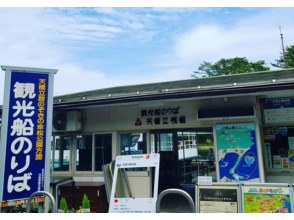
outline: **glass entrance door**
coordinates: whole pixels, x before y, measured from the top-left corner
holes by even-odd
[[[178,161],[178,154],[176,138],[176,133],[172,132],[161,132],[157,131],[153,133],[151,133],[151,148],[153,152],[160,153],[160,167],[159,176],[158,193],[159,193],[164,190],[170,188],[178,188],[179,186]]]

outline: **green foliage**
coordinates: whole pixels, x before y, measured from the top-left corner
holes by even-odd
[[[245,73],[251,72],[266,71],[270,68],[265,66],[265,61],[261,60],[260,60],[256,62],[249,62],[246,57],[239,58],[241,57],[234,57],[236,58],[223,59],[225,58],[220,59],[220,60],[213,64],[209,62],[203,61],[204,62],[199,65],[198,71],[194,71],[194,73],[191,77],[198,77],[197,74],[202,76],[203,77],[209,77],[214,76],[227,75]]]
[[[279,59],[278,60],[277,59],[275,64],[270,64],[273,66],[281,68],[293,68],[294,66],[294,45],[290,46],[287,46],[285,49],[285,59],[284,61],[283,53],[281,53],[281,55]]]
[[[60,201],[60,209],[64,211],[64,212],[68,212],[68,207],[66,199],[63,197],[62,197]]]
[[[89,209],[90,207],[90,201],[87,196],[88,195],[84,194],[82,202],[82,208],[85,209]]]

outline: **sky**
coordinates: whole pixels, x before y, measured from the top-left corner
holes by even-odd
[[[294,7],[129,7],[115,7],[0,7],[0,25],[1,29],[0,40],[0,65],[56,69],[58,70],[54,77],[54,96],[92,90],[118,86],[191,79],[193,73],[203,61],[215,62],[222,58],[246,57],[250,61],[265,60],[267,66],[273,69],[272,65],[281,55],[282,48],[281,44],[280,27],[284,38],[284,46],[294,45]],[[4,84],[5,71],[0,70],[0,104],[3,104]]]

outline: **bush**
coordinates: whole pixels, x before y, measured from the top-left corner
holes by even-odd
[[[64,212],[68,212],[68,206],[65,198],[63,196],[60,201],[60,209],[64,211]]]
[[[90,209],[90,201],[87,196],[88,195],[84,194],[82,202],[82,208],[85,209]]]

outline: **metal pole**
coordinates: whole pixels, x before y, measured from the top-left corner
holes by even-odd
[[[281,31],[281,26],[279,26],[281,39],[282,47],[282,51],[284,63],[284,68],[287,68],[287,63],[285,57],[285,50],[284,46],[283,35]]]

